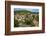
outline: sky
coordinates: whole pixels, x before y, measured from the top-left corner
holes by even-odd
[[[39,12],[39,9],[35,9],[29,8],[14,8],[14,11],[19,10],[26,10],[34,12]]]

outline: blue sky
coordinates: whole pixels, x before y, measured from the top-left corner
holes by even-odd
[[[39,9],[35,9],[29,8],[14,8],[14,11],[19,10],[26,10],[34,12],[39,12]]]

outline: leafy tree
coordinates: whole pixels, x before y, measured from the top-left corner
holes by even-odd
[[[26,20],[25,18],[25,22],[27,25],[34,26],[35,26],[33,22],[33,20],[29,19],[31,20]]]
[[[19,26],[18,23],[19,25],[18,19],[17,21],[14,17],[14,27],[18,27]]]

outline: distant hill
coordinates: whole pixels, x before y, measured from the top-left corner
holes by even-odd
[[[16,10],[15,12],[14,10],[14,14],[18,13],[21,14],[28,14],[26,13],[38,14],[38,12],[33,12],[26,10]]]

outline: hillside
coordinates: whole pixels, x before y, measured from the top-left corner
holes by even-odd
[[[18,13],[21,14],[26,14],[30,13],[34,14],[38,14],[38,12],[33,12],[26,10],[18,10],[14,11],[14,14]]]

